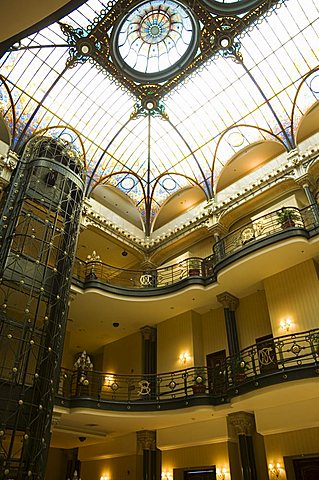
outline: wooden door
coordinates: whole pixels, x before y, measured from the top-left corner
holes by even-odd
[[[319,480],[319,457],[315,457],[313,458],[294,459],[293,462],[295,477],[296,480]]]
[[[224,393],[226,386],[227,373],[226,362],[226,350],[221,350],[207,355],[206,359],[208,370],[208,384],[210,393],[217,395]]]

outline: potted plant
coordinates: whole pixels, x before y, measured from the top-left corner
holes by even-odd
[[[293,227],[295,226],[295,221],[299,220],[300,216],[294,209],[290,208],[283,208],[283,209],[277,212],[277,217],[280,224],[283,229]]]
[[[193,394],[198,394],[207,392],[206,391],[206,372],[205,368],[201,367],[203,368],[198,367],[200,368],[195,368],[193,380],[192,391],[193,389]]]
[[[201,259],[197,258],[190,258],[188,264],[189,272],[189,276],[200,276],[201,272]]]

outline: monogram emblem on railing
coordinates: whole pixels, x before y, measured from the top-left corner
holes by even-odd
[[[138,395],[149,395],[151,391],[150,384],[151,383],[146,380],[143,380],[138,383],[139,387],[140,385],[140,390],[138,391]]]
[[[265,347],[259,350],[258,353],[258,357],[260,364],[264,366],[273,363],[275,363],[275,353],[272,346],[268,347]]]
[[[152,284],[153,276],[150,274],[142,274],[140,277],[140,284],[143,286],[151,286]]]

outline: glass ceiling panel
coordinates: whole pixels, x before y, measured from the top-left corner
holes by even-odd
[[[117,81],[103,74],[89,62],[64,71],[69,48],[54,45],[66,45],[66,40],[58,24],[53,25],[21,41],[24,46],[53,45],[49,48],[37,48],[16,51],[5,57],[1,69],[1,74],[6,78],[14,99],[18,120],[16,141],[26,125],[29,135],[38,128],[66,124],[79,131],[85,144],[90,176],[101,158],[94,179],[121,170],[136,172],[146,183],[148,178],[152,182],[166,171],[188,175],[201,184],[204,180],[203,173],[209,182],[215,154],[215,176],[233,155],[247,144],[268,137],[256,129],[245,132],[243,145],[237,146],[223,141],[216,154],[218,140],[225,130],[235,124],[246,124],[270,130],[281,137],[288,135],[294,98],[303,75],[319,64],[319,8],[317,0],[286,0],[281,6],[252,29],[242,35],[240,40],[244,66],[221,56],[209,62],[164,98],[165,111],[170,121],[151,117],[151,135],[148,139],[148,117],[129,120],[137,100]],[[90,0],[61,21],[76,27],[86,28],[102,10],[110,8],[98,0]],[[155,200],[158,205],[186,181],[172,174],[173,180],[156,189]],[[297,99],[296,117],[300,117],[317,97],[305,84],[302,97]],[[113,178],[112,182],[132,197],[137,204],[141,202],[141,188],[123,188],[130,183]],[[0,98],[5,113],[9,102]],[[147,167],[149,144],[150,148],[150,171]],[[61,74],[54,88],[49,89]]]

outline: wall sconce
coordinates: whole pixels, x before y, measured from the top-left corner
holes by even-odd
[[[280,322],[280,327],[281,329],[287,331],[285,332],[289,332],[289,331],[293,324],[292,320],[290,318],[286,318],[288,319],[282,320]]]
[[[186,365],[190,360],[190,356],[188,352],[184,352],[179,355],[179,360],[181,364]]]
[[[108,476],[106,475],[102,476],[101,475],[100,480],[110,480]]]
[[[164,471],[163,473],[162,471],[161,478],[163,480],[173,480],[173,474],[169,471]]]
[[[268,467],[269,471],[270,478],[274,479],[278,479],[280,476],[281,471],[281,467],[280,463],[272,464],[274,463],[269,463]]]
[[[110,387],[112,386],[114,382],[114,377],[115,379],[114,375],[111,374],[104,377],[104,386],[106,387]],[[104,477],[103,480],[105,480]]]
[[[217,480],[225,480],[226,478],[227,470],[224,466],[223,468],[221,467],[217,467],[216,470],[216,476]]]

